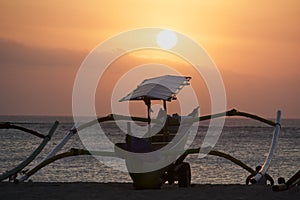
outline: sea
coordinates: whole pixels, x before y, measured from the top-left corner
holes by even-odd
[[[274,128],[256,121],[250,119],[240,118],[226,118],[225,125],[219,138],[213,149],[229,154],[254,169],[258,165],[262,165],[267,157],[272,140]],[[92,156],[83,155],[83,156],[70,157],[59,160],[43,168],[29,178],[34,182],[99,182],[103,183],[112,182],[132,182],[128,172],[120,171],[110,166],[108,166]],[[271,175],[276,183],[279,177],[283,177],[287,179],[297,172],[300,168],[300,119],[283,119],[281,125],[282,126],[274,155],[267,173]],[[188,155],[185,161],[190,163],[192,175],[192,183],[197,184],[244,184],[249,172],[226,159],[210,155],[199,159],[198,154]],[[12,169],[28,157],[37,147],[42,141],[42,139],[27,133],[18,130],[10,129],[0,129],[0,174]],[[56,131],[51,139],[43,150],[25,169],[31,169],[41,162],[45,157],[62,139],[74,125],[72,117],[26,116],[0,116],[0,123],[4,122],[8,122],[34,130],[46,135],[56,120],[60,122]],[[113,142],[123,142],[125,137],[115,123],[106,122],[101,125]],[[198,127],[198,132],[191,145],[191,148],[195,148],[200,147],[208,128],[208,122],[201,122]],[[78,135],[74,135],[66,144],[60,152],[65,152],[71,148],[86,149]]]

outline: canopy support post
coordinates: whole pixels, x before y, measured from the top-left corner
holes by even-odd
[[[166,117],[166,119],[165,123],[163,127],[163,133],[165,142],[166,141],[168,141],[168,127],[167,129],[168,123],[168,118]],[[166,116],[167,116],[167,111],[166,100],[163,100],[163,106],[166,113]]]
[[[151,117],[150,113],[151,111],[151,100],[149,98],[145,98],[144,100],[144,104],[145,103],[147,107],[147,112],[148,124],[150,127]]]
[[[167,111],[166,100],[163,100],[163,105],[164,109],[166,112],[167,114]]]
[[[145,104],[147,107],[147,116],[148,130],[148,134],[150,134],[150,130],[151,126],[150,124],[151,122],[151,112],[150,114],[151,110],[151,100],[149,98],[145,97],[143,100]]]

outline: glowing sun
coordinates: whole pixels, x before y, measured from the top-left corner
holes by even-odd
[[[176,33],[170,30],[163,30],[159,32],[157,36],[156,41],[159,47],[165,49],[169,49],[173,48],[176,44],[178,39],[177,38]]]

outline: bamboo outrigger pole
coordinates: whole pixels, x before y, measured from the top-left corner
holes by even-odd
[[[44,167],[56,161],[64,158],[77,156],[82,155],[90,155],[109,156],[115,156],[117,155],[113,152],[104,152],[92,151],[92,152],[82,149],[77,149],[73,148],[68,151],[63,153],[58,154],[46,160],[45,160],[35,167],[26,173],[26,176],[29,177],[31,176]],[[212,155],[225,158],[225,159],[229,160],[234,163],[246,170],[252,174],[256,173],[255,172],[252,168],[246,165],[246,164],[230,155],[220,151],[214,150],[213,150],[209,152],[209,155]],[[187,150],[184,154],[188,155],[189,154],[199,153],[200,148],[197,149],[193,149]]]
[[[276,123],[270,120],[263,118],[259,116],[244,112],[237,111],[236,109],[234,109],[224,112],[210,115],[202,116],[198,118],[198,121],[203,121],[212,119],[227,116],[242,116],[244,117],[253,119],[267,124],[274,127],[276,126]]]
[[[145,122],[150,123],[150,118],[134,117],[127,116],[112,114],[109,115],[105,117],[101,117],[95,120],[88,122],[77,127],[73,127],[68,133],[60,144],[57,145],[47,157],[43,160],[41,164],[45,162],[55,156],[56,154],[71,137],[79,131],[95,124],[107,121],[118,120],[129,120]],[[244,112],[237,111],[236,109],[233,109],[228,111],[210,115],[202,116],[195,119],[190,119],[194,121],[203,121],[221,117],[230,116],[241,116],[253,119],[267,124],[273,127],[277,125],[276,123],[267,119],[263,118],[259,116]],[[23,181],[30,177],[25,174],[19,181]],[[160,121],[156,119],[152,119],[153,124],[154,123],[160,123]],[[225,154],[219,154],[218,156],[224,157],[225,159]],[[231,159],[231,161],[237,164],[238,162],[234,161],[234,159]],[[246,167],[246,168],[242,167],[245,169],[249,171],[250,173],[250,169]],[[230,160],[228,156],[226,158]]]
[[[4,180],[13,175],[16,174],[26,167],[29,163],[33,161],[37,155],[41,152],[51,138],[51,137],[54,133],[59,123],[56,121],[53,125],[48,134],[49,135],[46,135],[41,143],[31,155],[25,160],[17,166],[14,168],[0,175],[0,181]],[[22,129],[20,129],[19,127],[16,129],[23,130],[29,130],[22,127]],[[35,132],[33,131],[25,131],[28,132]],[[17,128],[14,126],[9,126],[15,128]]]
[[[254,184],[256,183],[264,176],[270,165],[271,160],[275,151],[275,149],[278,139],[281,126],[280,124],[281,116],[281,111],[278,111],[277,114],[275,126],[275,128],[272,140],[271,147],[270,145],[268,156],[267,156],[263,165],[259,172],[251,179],[250,180],[251,183]]]
[[[46,136],[36,131],[29,129],[28,129],[24,127],[19,126],[12,124],[9,122],[4,122],[6,123],[1,123],[0,125],[0,129],[14,129],[29,133],[33,135],[43,139],[43,138],[47,137]]]
[[[263,118],[259,116],[244,112],[237,111],[236,109],[233,109],[228,111],[210,115],[203,116],[196,118],[197,119],[193,121],[203,121],[210,120],[216,118],[228,116],[242,116],[248,118],[249,118],[262,122],[274,127],[276,126],[276,123],[270,120]],[[79,131],[95,124],[107,121],[120,120],[130,120],[144,122],[150,123],[150,119],[149,118],[137,117],[133,117],[115,114],[110,114],[105,117],[101,117],[94,120],[81,125],[75,128],[78,132]],[[152,122],[156,123],[160,123],[160,121],[152,118]]]

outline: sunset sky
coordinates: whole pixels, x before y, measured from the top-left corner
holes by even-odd
[[[94,1],[48,0],[39,1],[33,0],[0,0],[0,87],[1,91],[0,110],[0,115],[72,115],[72,95],[73,85],[77,71],[86,55],[100,43],[112,36],[124,31],[145,27],[157,27],[175,30],[192,38],[205,48],[218,67],[222,75],[227,95],[227,109],[235,108],[268,117],[274,117],[277,109],[281,109],[285,118],[300,118],[300,94],[299,90],[300,80],[300,1],[296,0],[249,1],[241,0],[189,0],[185,1],[173,0],[166,0],[162,1],[150,0]],[[192,80],[192,85],[197,85],[196,79]],[[100,112],[107,115],[106,111]]]

